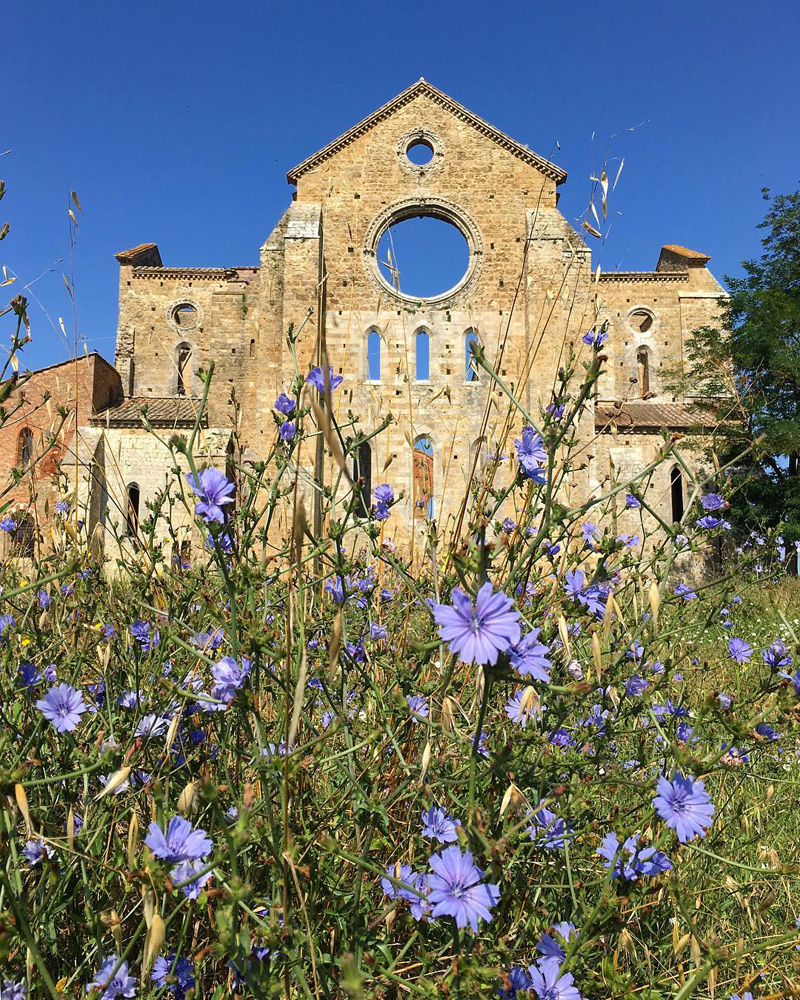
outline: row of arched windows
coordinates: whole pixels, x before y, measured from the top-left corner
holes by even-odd
[[[413,499],[415,516],[430,519],[434,517],[434,450],[430,436],[422,434],[415,439],[413,447]],[[372,497],[372,450],[368,441],[359,444],[353,459],[353,479],[357,493],[356,515],[366,518]],[[683,472],[678,464],[671,468],[669,478],[672,522],[677,523],[682,520],[685,510]]]
[[[430,350],[431,336],[428,331],[421,329],[414,334],[415,360],[415,381],[430,381]],[[382,334],[374,328],[367,334],[367,376],[370,381],[377,382],[382,381]],[[471,349],[472,344],[480,344],[477,333],[470,329],[464,334],[464,369],[466,382],[478,382],[478,367]]]

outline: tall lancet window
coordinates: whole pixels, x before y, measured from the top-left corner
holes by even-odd
[[[367,345],[368,380],[377,382],[381,380],[381,337],[379,331],[373,330],[368,334]]]

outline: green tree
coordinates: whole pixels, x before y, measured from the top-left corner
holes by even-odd
[[[800,193],[772,196],[767,188],[762,193],[770,208],[759,228],[765,231],[762,256],[743,262],[743,277],[725,277],[731,295],[723,304],[723,329],[704,327],[695,331],[687,343],[686,359],[681,373],[673,373],[672,384],[696,400],[695,405],[716,417],[717,425],[708,445],[720,466],[742,455],[729,474],[732,501],[731,520],[740,530],[762,525],[781,527],[788,540],[800,539]]]

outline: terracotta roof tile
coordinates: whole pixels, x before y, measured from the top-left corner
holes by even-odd
[[[598,403],[595,410],[595,431],[611,430],[611,423],[616,424],[618,429],[656,429],[664,427],[670,430],[685,430],[695,427],[712,427],[718,423],[707,414],[693,412],[683,404],[640,401],[639,402],[605,403]]]
[[[158,266],[162,263],[158,246],[154,243],[144,243],[116,254],[115,256],[118,262],[122,265],[135,265],[138,263]]]
[[[709,256],[700,252],[678,245],[665,245],[662,249],[687,258],[702,260],[710,260]]]
[[[101,426],[129,426],[138,427],[142,426],[142,415],[146,413],[146,417],[152,426],[163,428],[186,428],[193,427],[200,407],[200,399],[184,397],[130,397],[96,414],[92,419],[93,424]],[[208,426],[207,413],[203,413],[202,427]]]

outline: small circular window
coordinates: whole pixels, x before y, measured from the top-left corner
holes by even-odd
[[[423,166],[431,162],[434,156],[434,149],[432,143],[423,138],[411,142],[406,150],[406,155],[409,161],[416,166]]]
[[[185,330],[191,329],[197,324],[198,318],[197,308],[190,303],[181,303],[173,308],[171,317],[173,322],[178,329]]]
[[[644,309],[636,309],[628,316],[628,323],[631,328],[638,333],[645,334],[651,330],[654,324],[655,318],[653,314],[648,310]]]

